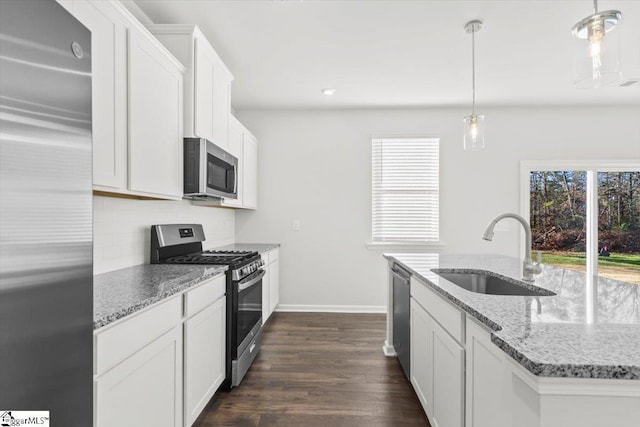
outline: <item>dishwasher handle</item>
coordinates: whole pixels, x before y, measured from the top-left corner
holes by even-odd
[[[396,264],[395,263],[391,269],[391,270],[394,276],[398,277],[400,279],[408,284],[409,281],[411,276],[411,273]]]

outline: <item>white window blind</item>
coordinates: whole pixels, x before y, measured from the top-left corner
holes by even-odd
[[[435,243],[439,242],[439,139],[431,138],[372,138],[372,243],[416,243],[420,242]]]

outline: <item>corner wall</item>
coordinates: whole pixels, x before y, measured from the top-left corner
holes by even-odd
[[[462,147],[462,118],[470,112],[462,109],[288,111],[238,110],[238,117],[259,139],[259,210],[238,212],[236,216],[236,242],[281,242],[280,271],[281,292],[280,303],[283,308],[315,308],[371,311],[383,310],[386,303],[387,272],[382,250],[367,249],[366,244],[370,239],[371,203],[371,136],[435,136],[441,138],[441,227],[442,253],[499,253],[519,256],[519,231],[517,223],[506,221],[491,243],[479,239],[487,223],[497,214],[509,211],[520,212],[519,169],[521,160],[640,159],[640,106],[624,107],[568,108],[506,108],[485,110],[487,130],[485,151],[463,152]],[[301,231],[292,231],[291,220],[300,220]]]

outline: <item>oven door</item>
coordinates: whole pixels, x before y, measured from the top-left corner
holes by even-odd
[[[256,325],[262,323],[262,279],[266,272],[261,269],[243,279],[237,283],[237,328],[236,343],[238,356],[243,350],[242,346],[245,342],[248,336]]]

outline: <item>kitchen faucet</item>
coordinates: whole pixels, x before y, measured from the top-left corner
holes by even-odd
[[[542,272],[541,261],[541,252],[537,251],[537,262],[534,264],[531,254],[531,229],[529,224],[522,216],[512,213],[505,213],[498,216],[491,221],[484,232],[482,238],[488,241],[492,241],[494,234],[494,227],[499,221],[505,218],[512,218],[520,222],[524,229],[525,233],[525,258],[523,262],[523,280],[530,283],[534,283],[534,274],[538,274]]]

